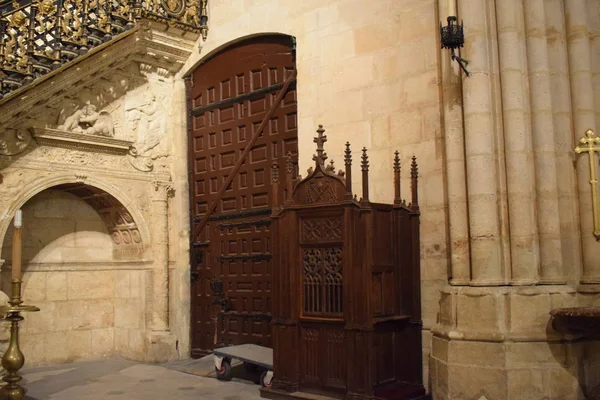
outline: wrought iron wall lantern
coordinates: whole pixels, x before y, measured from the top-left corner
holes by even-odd
[[[451,59],[457,61],[461,68],[468,77],[470,75],[465,66],[469,64],[468,60],[456,55],[456,49],[464,47],[464,29],[462,21],[460,25],[456,22],[458,21],[456,16],[450,15],[447,19],[447,26],[443,26],[440,22],[441,44],[442,49],[451,49]],[[454,0],[450,0],[451,4]]]
[[[208,13],[207,6],[208,0],[203,0],[201,1],[200,22],[200,29],[201,35],[204,41],[206,41],[207,37],[208,29]]]

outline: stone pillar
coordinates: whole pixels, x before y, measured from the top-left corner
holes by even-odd
[[[579,230],[579,210],[577,197],[576,172],[573,167],[573,157],[574,139],[571,115],[571,98],[569,76],[569,65],[563,4],[563,0],[545,0],[545,20],[549,61],[551,76],[551,96],[553,113],[552,118],[555,129],[555,142],[559,204],[560,227],[562,247],[562,262],[565,275],[573,275],[581,269],[581,248]]]
[[[595,129],[595,106],[593,88],[589,34],[586,1],[564,1],[568,48],[574,133],[576,139],[582,136],[587,129]],[[591,190],[589,182],[589,156],[577,157],[577,169],[581,238],[583,254],[583,272],[581,278],[581,283],[600,283],[600,249],[593,235],[593,224],[591,194]]]
[[[491,34],[489,23],[493,23],[493,11],[488,3],[477,0],[458,0],[459,18],[469,22],[469,27],[466,33],[464,56],[470,61],[469,68],[471,76],[463,81],[463,107],[466,163],[466,172],[471,254],[471,285],[501,285],[505,283],[503,246],[501,240],[501,181],[498,155],[500,151],[497,140],[498,127],[495,120],[497,102],[493,95],[496,88],[494,65],[496,43]]]
[[[556,144],[552,105],[550,69],[548,55],[544,4],[544,0],[526,0],[524,4],[527,48],[527,57],[531,99],[531,111],[534,159],[535,163],[535,180],[537,215],[537,221],[540,251],[540,283],[547,284],[561,284],[566,282],[562,268],[562,251],[561,246],[557,174],[556,173]]]
[[[527,74],[525,40],[522,0],[503,0],[496,3],[496,9],[500,62],[505,154],[510,222],[511,272],[511,283],[517,285],[536,284],[539,259],[539,248],[537,236],[537,226],[535,216],[535,190],[529,110],[529,94],[527,90]]]
[[[596,127],[600,129],[600,107],[597,106],[600,105],[600,14],[598,11],[598,4],[594,1],[588,0],[588,23],[590,31],[591,53],[592,73],[595,98],[595,103]]]
[[[169,259],[168,255],[169,251],[168,242],[168,198],[172,188],[169,183],[161,182],[154,182],[153,187],[154,191],[152,195],[152,245],[154,257],[153,280],[153,288],[152,331],[165,331],[169,330],[169,284],[168,286],[169,272],[168,265]]]
[[[457,63],[453,62],[447,49],[441,49],[442,91],[444,110],[444,125],[446,160],[446,169],[449,224],[451,267],[452,267],[450,283],[454,285],[468,285],[470,281],[470,252],[465,163],[465,148],[463,128],[461,75],[463,73]],[[448,16],[447,2],[439,2],[439,16]]]

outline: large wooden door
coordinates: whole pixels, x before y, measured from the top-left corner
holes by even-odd
[[[288,153],[297,160],[297,109],[295,80],[291,84],[255,143],[247,152],[245,150],[253,134],[276,102],[276,98],[295,69],[292,38],[285,36],[263,36],[238,43],[213,56],[193,72],[188,89],[188,105],[190,109],[189,144],[189,177],[191,216],[191,324],[192,356],[202,356],[216,346],[249,343],[271,346],[271,269],[271,241],[270,218],[272,196],[271,189],[271,165],[277,163],[281,171],[285,166]],[[218,193],[241,156],[245,160],[221,197]],[[210,212],[210,205],[215,202],[214,212]]]

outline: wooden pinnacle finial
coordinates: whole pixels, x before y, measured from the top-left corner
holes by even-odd
[[[352,156],[350,148],[350,143],[348,142],[346,142],[345,146],[346,148],[344,154],[345,152],[344,162],[345,160],[345,165],[351,165],[352,161]]]
[[[361,164],[362,170],[362,182],[363,196],[361,202],[364,203],[369,203],[369,179],[368,177],[369,165],[367,153],[367,149],[363,146],[362,153],[362,160]]]
[[[401,182],[400,177],[401,167],[399,154],[396,150],[394,160],[394,192],[395,190],[394,204],[401,205]]]
[[[324,167],[325,160],[328,158],[324,150],[324,144],[327,140],[327,136],[323,134],[325,131],[322,125],[320,125],[317,131],[318,135],[313,141],[317,144],[317,154],[313,158],[314,161]]]
[[[369,164],[368,159],[367,150],[364,146],[362,150],[362,155],[361,160],[362,158],[361,165],[362,171],[368,171],[369,169]]]
[[[286,171],[289,175],[290,174],[293,172],[293,158],[291,150],[290,152],[289,150],[285,157],[286,161]]]
[[[416,179],[418,178],[418,167],[416,159],[416,158],[413,154],[412,158],[411,167],[411,178]]]
[[[273,162],[271,168],[271,173],[272,191],[272,195],[273,211],[279,204],[279,192],[280,194],[279,185],[279,166],[277,162]]]
[[[334,160],[330,160],[330,164],[329,164],[326,169],[329,173],[330,172],[334,173],[335,171]]]
[[[345,197],[346,200],[352,200],[352,177],[351,173],[352,155],[350,148],[350,143],[346,141],[345,148],[346,146],[344,158],[345,164],[345,176],[346,180]]]
[[[411,181],[412,201],[410,206],[413,211],[419,211],[418,198],[418,168],[416,158],[413,154],[411,165]]]
[[[277,163],[275,162],[274,161],[271,167],[271,180],[272,184],[280,183],[279,182],[279,167]]]

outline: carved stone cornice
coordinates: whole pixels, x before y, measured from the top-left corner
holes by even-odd
[[[35,117],[39,112],[41,107],[58,102],[65,97],[78,92],[85,86],[89,86],[101,78],[109,76],[117,69],[124,68],[129,64],[143,62],[161,71],[159,75],[174,74],[180,70],[192,51],[197,35],[184,32],[176,28],[165,29],[163,25],[149,21],[143,21],[130,30],[108,42],[92,49],[86,54],[81,56],[8,95],[0,100],[0,113],[3,117],[0,123],[0,131],[10,127],[20,126],[27,117]]]
[[[152,172],[148,173],[135,171],[126,171],[116,168],[108,168],[104,166],[99,166],[77,165],[77,170],[79,175],[103,177],[114,179],[122,179],[131,181],[152,182],[156,181],[167,182],[171,180],[170,174],[166,172]],[[74,164],[57,162],[53,161],[52,162],[39,160],[26,160],[20,159],[15,161],[11,164],[11,168],[24,169],[24,168],[33,170],[46,171],[51,170],[57,172],[72,172],[74,169]]]
[[[54,129],[33,127],[30,130],[35,139],[39,144],[60,147],[91,151],[99,153],[120,154],[124,155],[128,152],[134,141],[131,141],[87,134],[77,133]]]

